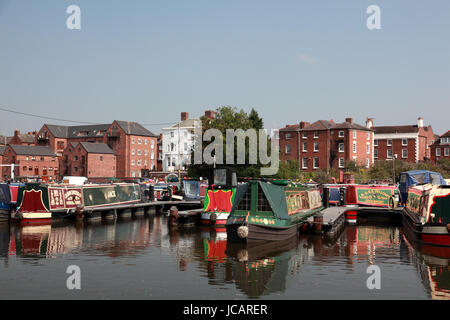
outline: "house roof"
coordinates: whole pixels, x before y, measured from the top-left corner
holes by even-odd
[[[152,137],[159,137],[138,123],[136,122],[125,121],[121,121],[115,120],[115,121],[126,134],[129,135],[143,136]]]
[[[373,129],[368,128],[365,126],[360,125],[356,123],[351,122],[342,122],[344,123],[339,123],[334,125],[332,128],[333,129],[351,129],[360,130],[373,131]]]
[[[195,127],[201,124],[199,119],[188,119],[179,122],[173,125],[172,128],[177,128],[178,126],[183,127]]]
[[[0,155],[3,155],[6,149],[6,146],[0,146]]]
[[[450,137],[450,130],[448,131],[442,135],[440,136],[439,137],[439,138],[444,137]]]
[[[0,135],[0,145],[5,145],[5,136]],[[14,137],[10,137],[6,136],[6,145],[9,144],[10,140]]]
[[[102,143],[97,143],[83,142],[78,143],[89,153],[104,154],[115,154],[113,150],[106,144]]]
[[[397,133],[416,133],[420,130],[419,129],[417,125],[402,125],[398,126],[379,126],[373,127],[375,134]]]
[[[304,123],[307,125],[302,129],[300,129],[300,124],[287,125],[286,127],[280,129],[279,132],[294,131],[318,131],[322,130],[341,129],[349,129],[362,130],[371,131],[373,130],[365,126],[357,124],[358,123],[348,122],[336,123],[332,120],[319,120],[311,124]]]
[[[286,127],[279,129],[280,132],[293,131],[298,131],[299,129],[299,124],[295,124],[293,125],[286,125]]]
[[[29,143],[34,143],[35,141],[35,135],[33,134],[19,134],[18,137],[22,142]]]
[[[50,146],[32,146],[14,145],[10,145],[10,146],[17,155],[25,155],[46,156],[56,156],[56,155],[53,150]]]
[[[57,125],[45,124],[49,131],[57,138],[67,138],[88,137],[92,137],[101,136],[104,134],[100,131],[107,131],[111,124],[81,125],[83,126],[69,126]]]
[[[307,131],[326,130],[332,128],[335,124],[333,121],[323,120],[319,120],[302,129],[299,131]]]

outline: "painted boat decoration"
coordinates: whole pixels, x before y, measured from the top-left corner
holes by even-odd
[[[103,185],[95,184],[78,186],[66,185],[28,184],[19,188],[17,203],[17,209],[11,217],[24,223],[35,222],[50,222],[50,218],[61,218],[74,217],[76,213],[82,213],[87,217],[101,216],[102,212],[112,210],[132,204],[141,202],[141,194],[139,185],[130,183],[122,183],[118,184],[109,184]]]
[[[226,225],[227,229],[227,236],[229,241],[244,241],[249,242],[281,240],[295,236],[299,228],[307,218],[321,211],[323,207],[319,189],[302,186],[289,185],[286,181],[274,182],[258,181],[256,180],[239,186],[236,195],[236,199]]]
[[[225,226],[229,215],[231,211],[235,197],[237,182],[236,174],[231,168],[219,168],[213,170],[209,178],[209,186],[206,190],[204,200],[204,209],[201,215],[201,225],[220,226]]]
[[[409,188],[408,193],[408,199],[404,216],[404,226],[414,232],[418,241],[422,244],[427,245],[450,246],[450,186],[444,185],[439,186],[435,185],[427,184],[426,185],[416,186]]]
[[[395,208],[399,204],[399,191],[396,186],[382,185],[346,185],[346,204],[349,205],[367,206],[372,207]]]

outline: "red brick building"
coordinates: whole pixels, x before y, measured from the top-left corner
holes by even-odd
[[[373,126],[373,120],[368,118],[365,125],[373,129],[375,133],[374,140],[374,160],[382,160],[391,159],[396,155],[397,158],[411,163],[416,163],[429,160],[431,156],[431,151],[430,146],[434,143],[435,137],[431,126],[423,126],[423,119],[419,117],[417,125],[385,126]]]
[[[299,162],[299,169],[305,171],[314,171],[320,169],[343,169],[346,162],[354,161],[359,165],[368,167],[373,164],[373,133],[371,129],[353,122],[352,118],[346,118],[346,121],[342,123],[336,123],[332,120],[320,120],[311,124],[307,122],[300,122],[299,125],[293,125],[287,126],[279,130],[281,161],[294,160]]]
[[[32,146],[36,145],[35,140],[36,132],[29,132],[26,134],[21,134],[19,130],[15,130],[14,132],[14,136],[10,138],[8,144],[15,145],[25,145]]]
[[[36,144],[50,146],[61,159],[64,152],[70,143],[79,143],[83,142],[96,143],[102,143],[106,144],[112,149],[116,156],[116,171],[115,176],[121,178],[140,177],[142,174],[142,170],[156,170],[157,152],[157,136],[136,122],[120,121],[115,120],[112,124],[104,124],[80,126],[64,126],[45,124],[36,135]]]
[[[57,156],[51,148],[47,146],[32,146],[12,145],[8,145],[3,154],[3,164],[15,164],[14,175],[15,178],[38,178],[47,177],[51,180],[57,180],[59,172],[59,164]],[[11,167],[3,167],[2,174],[4,178],[11,179]]]
[[[162,135],[161,133],[158,137],[157,142],[157,160],[156,171],[162,171],[163,169],[163,146],[162,139]]]
[[[446,132],[446,133],[442,135],[430,146],[431,160],[433,163],[437,163],[440,159],[450,159],[450,130]]]
[[[114,151],[107,145],[103,143],[82,142],[78,143],[71,142],[63,152],[63,159],[60,163],[60,171],[62,176],[84,176],[88,178],[105,177],[116,177],[116,157]]]
[[[105,134],[111,125],[111,124],[86,125],[82,126],[67,126],[44,124],[43,126],[36,135],[36,145],[52,146],[52,148],[58,156],[62,156],[62,154],[70,142],[80,143],[81,142],[93,142],[91,143],[99,142],[103,143],[105,139]]]
[[[143,169],[152,171],[156,170],[157,160],[157,136],[139,124],[135,122],[119,121],[115,120],[109,128],[105,136],[105,141],[114,151],[116,155],[116,161],[117,167],[116,172],[116,176],[120,178],[131,177],[141,177]]]

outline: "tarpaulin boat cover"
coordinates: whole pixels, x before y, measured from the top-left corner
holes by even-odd
[[[286,220],[290,219],[289,218],[287,207],[285,190],[285,186],[281,185],[277,185],[261,181],[257,181],[258,185],[260,186],[263,191],[265,196],[269,203],[275,216],[280,219]],[[238,186],[236,193],[236,197],[233,206],[232,211],[236,210],[237,207],[250,186],[250,183],[246,183]]]
[[[269,203],[272,208],[274,215],[280,219],[288,220],[289,218],[286,200],[285,186],[278,185],[272,184],[265,182],[260,181],[259,183]]]
[[[446,185],[446,181],[445,181],[440,173],[430,171],[426,170],[412,170],[405,172],[401,173],[400,178],[399,189],[403,198],[406,199],[407,197],[408,188],[415,185],[425,184],[442,185]]]
[[[8,184],[0,184],[0,203],[2,203],[9,204],[11,201],[11,195],[10,191],[9,186]]]

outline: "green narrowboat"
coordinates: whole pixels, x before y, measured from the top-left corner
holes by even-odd
[[[36,184],[29,183],[19,188],[17,203],[17,210],[12,216],[13,219],[21,221],[23,223],[50,223],[50,219],[75,217],[77,211],[82,212],[83,216],[87,218],[101,217],[108,213],[132,208],[134,205],[142,202],[140,188],[138,184],[128,183],[106,184],[87,184],[78,186],[63,184]]]
[[[234,242],[253,242],[264,241],[283,240],[297,235],[299,227],[304,223],[307,218],[321,211],[323,207],[319,190],[306,186],[301,186],[290,184],[286,181],[267,181],[255,180],[238,186],[236,194],[236,198],[226,224],[227,230],[227,240]]]

